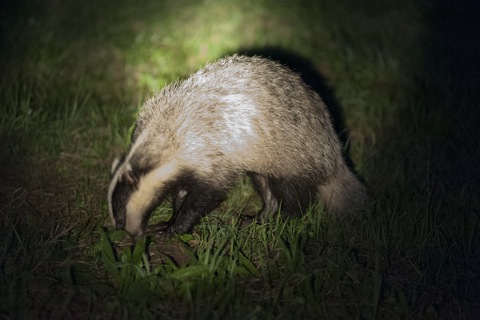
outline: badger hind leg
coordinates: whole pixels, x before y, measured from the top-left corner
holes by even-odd
[[[255,173],[250,173],[249,175],[252,181],[254,188],[258,193],[262,199],[262,208],[257,214],[258,219],[261,221],[266,221],[278,212],[280,204],[278,199],[273,193],[270,187],[268,178],[262,175]]]
[[[281,202],[281,212],[284,217],[297,217],[305,213],[312,203],[313,199],[311,190],[312,190],[311,184],[307,181],[292,179],[272,178],[274,179],[270,179],[270,187],[273,193]]]
[[[266,221],[269,219],[281,209],[282,215],[286,217],[298,216],[304,212],[309,206],[312,200],[310,191],[311,189],[310,184],[306,183],[302,183],[293,179],[289,179],[270,177],[266,177],[256,173],[250,174],[255,189],[260,195],[264,205],[257,215],[260,221]]]

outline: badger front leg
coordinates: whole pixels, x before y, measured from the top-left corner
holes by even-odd
[[[185,188],[182,188],[178,189],[173,198],[173,212],[175,213],[179,211],[182,204],[187,194],[187,190]]]
[[[175,199],[174,213],[168,224],[167,228],[162,231],[163,234],[181,234],[190,232],[200,219],[216,208],[226,198],[227,192],[213,188],[203,187],[196,187],[187,191],[183,191],[179,194],[181,199]]]

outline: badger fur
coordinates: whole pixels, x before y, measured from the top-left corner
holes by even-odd
[[[329,212],[352,212],[362,205],[366,198],[365,188],[348,168],[343,157],[341,144],[334,131],[328,110],[318,95],[304,83],[298,75],[287,68],[268,59],[235,55],[207,65],[187,79],[168,86],[148,100],[140,110],[131,137],[131,144],[125,156],[114,162],[108,196],[110,215],[117,229],[125,229],[134,235],[142,235],[151,214],[167,195],[172,194],[174,213],[164,232],[171,233],[184,233],[190,231],[200,218],[214,209],[223,201],[234,184],[241,176],[248,175],[263,201],[263,207],[258,214],[260,220],[266,219],[280,210],[287,215],[296,214],[310,204],[310,194],[317,194]]]

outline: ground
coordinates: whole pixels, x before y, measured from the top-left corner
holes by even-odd
[[[74,1],[0,1],[0,244],[0,317],[5,318],[115,318],[120,317],[153,318],[301,318],[480,319],[480,223],[479,114],[480,98],[480,30],[478,1],[305,1],[148,1],[138,2],[105,0],[85,4]],[[240,181],[225,203],[189,233],[166,241],[154,233],[133,243],[124,232],[112,230],[106,199],[110,165],[115,156],[125,151],[136,112],[147,97],[179,78],[184,78],[208,62],[233,53],[267,56],[293,68],[323,97],[332,114],[349,162],[368,187],[372,203],[361,215],[347,218],[330,216],[318,205],[298,219],[278,219],[267,224],[253,224],[249,218],[260,206],[248,181]],[[168,200],[157,211],[151,223],[168,219],[171,212]]]

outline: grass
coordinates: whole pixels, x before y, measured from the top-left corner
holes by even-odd
[[[479,276],[480,254],[479,187],[478,106],[480,101],[478,4],[471,0],[462,4],[422,1],[293,1],[121,1],[103,0],[90,3],[23,1],[0,4],[0,143],[0,314],[2,318],[230,318],[477,319],[480,315]],[[304,217],[287,221],[280,219],[261,225],[245,223],[242,213],[253,213],[260,207],[249,183],[241,181],[224,204],[200,223],[193,233],[166,241],[152,235],[133,243],[124,232],[111,230],[106,200],[111,160],[128,146],[128,136],[137,110],[145,98],[168,83],[187,76],[207,62],[234,52],[271,56],[301,72],[307,82],[322,94],[333,114],[350,159],[367,184],[372,197],[371,207],[359,216],[346,219],[326,215],[320,206],[311,209]],[[171,211],[167,202],[158,209],[154,220],[167,219]]]

